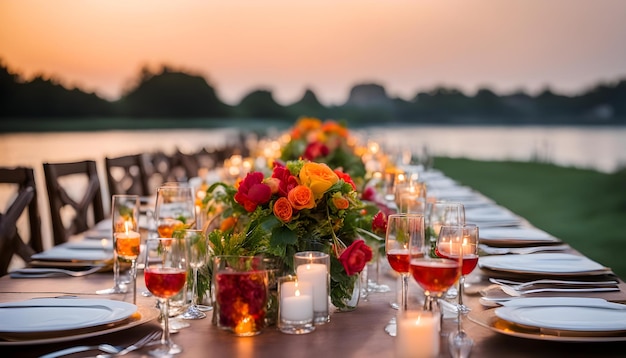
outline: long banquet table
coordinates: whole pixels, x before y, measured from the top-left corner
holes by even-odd
[[[228,332],[220,330],[212,324],[210,318],[189,321],[190,327],[182,329],[171,337],[185,349],[179,357],[280,357],[284,356],[305,357],[394,357],[394,338],[389,336],[383,331],[383,327],[396,312],[388,304],[395,300],[395,278],[389,273],[382,273],[380,282],[389,284],[392,290],[386,293],[370,293],[366,299],[360,301],[358,308],[351,312],[333,312],[329,323],[316,328],[313,333],[297,336],[280,333],[273,327],[265,328],[261,334],[253,337],[236,337]],[[556,356],[579,357],[597,356],[610,357],[623,357],[626,353],[626,342],[602,342],[598,343],[558,342],[512,337],[494,332],[469,320],[463,319],[464,327],[475,341],[472,357],[552,357]],[[108,287],[112,284],[112,275],[108,273],[97,273],[85,277],[13,279],[8,276],[0,277],[0,302],[16,301],[37,297],[52,297],[71,295],[86,298],[108,298],[116,300],[132,301],[128,293],[105,296],[95,294],[96,290]],[[0,352],[5,356],[36,357],[66,347],[82,344],[91,345],[105,343],[116,345],[129,345],[149,331],[161,326],[154,320],[144,324],[116,332],[73,341],[44,344],[25,344],[13,345],[0,341]],[[603,297],[613,301],[626,301],[626,285],[620,279],[620,292],[586,294],[593,297]],[[410,308],[417,308],[421,291],[412,283],[410,287]],[[477,295],[467,295],[466,302],[476,313],[486,309],[479,304]],[[137,304],[141,306],[154,307],[156,299],[137,295]],[[469,280],[475,285],[482,285],[483,274],[478,268]],[[444,319],[443,333],[449,332],[455,327],[454,319]],[[444,338],[441,344],[441,357],[449,357]],[[138,292],[144,291],[143,277],[138,276]]]
[[[386,265],[382,265],[383,269],[378,281],[387,285],[392,289],[385,293],[370,292],[366,298],[362,298],[356,310],[349,312],[332,312],[330,322],[317,327],[313,333],[302,335],[289,335],[281,333],[274,327],[266,327],[261,334],[253,337],[238,337],[217,328],[209,317],[199,320],[189,320],[190,326],[172,335],[173,340],[184,348],[179,357],[281,357],[285,356],[302,357],[394,357],[394,338],[386,334],[383,328],[397,312],[391,308],[390,302],[397,302],[396,285],[397,277]],[[626,332],[619,333],[616,340],[589,342],[544,339],[538,334],[531,339],[497,332],[465,317],[463,321],[464,328],[475,342],[471,357],[552,357],[556,356],[577,357],[626,357]],[[0,303],[25,300],[40,297],[76,296],[83,298],[108,298],[114,300],[132,301],[130,294],[97,295],[95,291],[110,287],[113,282],[112,272],[103,272],[80,277],[30,278],[12,278],[8,275],[0,277]],[[154,319],[146,323],[104,334],[89,334],[89,337],[70,341],[48,340],[44,343],[11,342],[0,339],[0,353],[4,356],[35,357],[64,348],[79,345],[94,345],[105,343],[122,346],[131,344],[152,330],[161,329],[158,321]],[[468,278],[469,287],[464,298],[464,303],[472,308],[469,317],[480,316],[491,312],[492,308],[483,307],[479,302],[480,290],[490,285],[488,277],[492,274],[478,267]],[[575,297],[599,297],[613,302],[626,303],[626,284],[621,278],[611,276],[619,281],[619,291],[609,292],[566,294]],[[424,292],[410,278],[409,297],[409,309],[419,309]],[[137,304],[141,308],[154,310],[156,300],[152,297],[144,297],[138,293]],[[447,334],[456,328],[456,324],[453,316],[444,320],[442,334]],[[446,339],[442,336],[440,357],[450,357]],[[145,291],[141,269],[137,279],[137,292]],[[537,293],[532,297],[546,297],[559,295],[554,293]],[[92,351],[71,356],[94,356],[97,352]],[[570,248],[568,253],[581,254]],[[134,352],[128,356],[140,356]],[[370,265],[370,271],[375,267]]]

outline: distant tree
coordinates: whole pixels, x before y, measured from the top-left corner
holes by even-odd
[[[271,92],[267,90],[255,90],[244,96],[238,106],[238,114],[244,117],[255,118],[288,118],[289,114],[286,108],[282,106],[275,101]]]
[[[146,68],[142,69],[138,85],[127,92],[118,103],[121,113],[135,117],[222,117],[230,115],[230,110],[228,106],[219,100],[214,89],[207,82],[203,77],[196,75],[190,75],[182,72],[176,71],[164,66],[159,73],[152,73]]]
[[[302,116],[309,116],[321,118],[326,117],[328,112],[327,108],[319,102],[318,98],[312,90],[306,89],[305,93],[301,99],[287,106],[286,108],[289,115],[295,118]]]

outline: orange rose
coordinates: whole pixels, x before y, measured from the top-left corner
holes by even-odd
[[[299,176],[302,184],[308,186],[312,191],[315,199],[319,199],[329,188],[339,180],[339,178],[328,165],[323,163],[307,162],[302,167],[300,171]]]
[[[350,203],[346,198],[342,196],[336,197],[333,196],[332,199],[333,204],[337,209],[342,210],[346,209],[348,208]]]
[[[299,210],[306,209],[310,209],[314,207],[315,203],[314,196],[312,191],[309,187],[302,185],[298,185],[289,191],[288,195],[288,199],[294,209]]]
[[[283,222],[286,223],[290,221],[292,217],[293,212],[293,208],[289,200],[284,197],[280,197],[274,204],[273,208],[273,212],[276,217]]]

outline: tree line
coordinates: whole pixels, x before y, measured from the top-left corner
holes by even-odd
[[[167,119],[202,118],[207,122],[235,118],[272,119],[293,122],[294,118],[304,115],[345,120],[351,125],[400,123],[459,124],[626,124],[626,79],[600,84],[581,94],[570,96],[555,93],[548,88],[533,96],[522,91],[500,96],[486,87],[471,96],[455,88],[441,87],[418,93],[411,99],[393,98],[388,96],[383,86],[373,83],[354,85],[347,101],[343,105],[323,106],[313,91],[307,89],[301,99],[289,105],[281,105],[275,101],[271,92],[263,89],[251,91],[236,105],[229,105],[219,99],[213,86],[202,76],[187,73],[164,66],[157,70],[142,69],[135,84],[123,94],[119,100],[109,101],[76,88],[68,89],[57,80],[38,76],[28,81],[21,80],[18,74],[10,72],[6,66],[0,64],[0,117],[24,120],[26,124],[31,119],[74,119],[83,122],[93,118],[131,118],[148,127],[150,119]]]

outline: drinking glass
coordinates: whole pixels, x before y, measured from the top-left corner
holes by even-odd
[[[459,313],[467,314],[471,309],[463,303],[463,290],[465,282],[465,276],[472,272],[478,264],[478,227],[473,224],[466,224],[460,227],[461,232],[460,236],[454,235],[458,233],[459,227],[453,226],[442,226],[442,234],[439,238],[436,251],[437,256],[455,259],[460,256],[462,264],[461,275],[459,279],[458,300],[457,308]]]
[[[410,250],[422,252],[424,243],[424,217],[420,214],[393,214],[388,216],[387,229],[385,240],[385,250],[388,261],[392,269],[400,274],[401,282],[401,303],[399,307],[401,311],[406,311],[408,302],[408,282],[410,257],[414,253]],[[394,317],[384,329],[390,336],[395,336],[396,332],[396,321]]]
[[[120,258],[126,258],[120,255],[118,248],[117,239],[118,233],[125,233],[125,236],[138,234],[138,226],[140,201],[138,195],[113,195],[111,205],[112,234],[113,244],[113,268],[114,280],[113,287],[97,291],[97,294],[114,294],[127,292],[127,287],[122,282],[120,275]],[[126,256],[130,254],[130,257],[134,256],[135,262],[139,251],[139,242],[136,240],[125,241],[133,244],[120,246]],[[136,261],[133,268],[136,272]],[[131,271],[131,278],[133,273]]]
[[[184,288],[187,277],[188,262],[186,242],[184,239],[172,238],[148,238],[146,244],[144,276],[147,289],[158,299],[163,321],[163,333],[160,341],[154,343],[149,346],[150,351],[150,355],[162,357],[168,356],[182,352],[181,347],[173,342],[170,337],[169,316],[168,311],[170,298],[176,295]]]
[[[157,192],[154,215],[159,237],[167,238],[171,238],[176,231],[194,228],[195,220],[195,202],[193,189],[189,186],[182,183],[167,183],[157,188]],[[170,316],[174,316],[178,315],[184,311],[186,307],[186,290],[182,290],[178,295],[170,300],[170,307],[169,312]],[[183,328],[189,326],[189,323],[176,320],[171,323],[174,329]]]
[[[459,260],[461,263],[461,272],[459,280],[459,285],[457,311],[457,326],[456,330],[449,338],[449,349],[453,357],[462,357],[467,355],[473,344],[473,341],[462,328],[462,317],[471,310],[463,304],[463,293],[464,277],[472,271],[476,267],[478,260],[478,226],[471,224],[467,224],[462,226],[443,226],[438,239],[436,252],[440,256]]]
[[[187,185],[176,183],[168,183],[157,188],[157,194],[154,214],[157,227],[157,231],[160,237],[171,238],[174,231],[178,230],[194,228],[196,219],[194,195],[193,188]]]
[[[208,243],[202,230],[188,229],[183,231],[182,238],[187,241],[188,255],[188,265],[192,270],[192,294],[191,303],[180,316],[184,319],[201,319],[206,317],[206,315],[200,308],[198,304],[198,294],[197,290],[198,280],[198,269],[204,266],[207,262],[208,250]],[[207,308],[210,306],[205,306],[208,310],[213,308]]]
[[[424,245],[421,253],[417,250],[411,250],[410,269],[410,273],[416,281],[424,290],[426,298],[424,305],[424,309],[430,311],[434,311],[438,299],[459,279],[461,271],[461,261],[462,257],[458,255],[454,258],[434,257],[430,255],[430,246]],[[453,235],[461,236],[462,230],[462,226],[442,226],[447,230],[440,230],[438,241]]]

